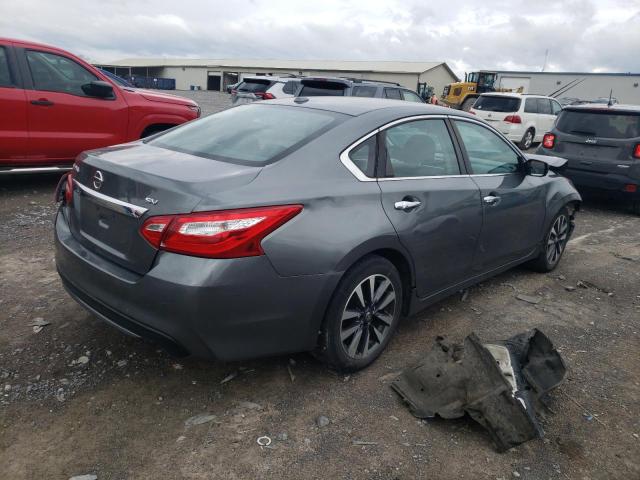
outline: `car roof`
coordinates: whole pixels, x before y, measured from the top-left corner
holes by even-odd
[[[514,98],[554,98],[541,94],[526,94],[515,92],[488,92],[480,95],[483,96],[496,96]]]
[[[609,106],[605,104],[585,103],[587,104],[571,105],[565,106],[563,110],[582,111],[592,111],[603,112],[622,113],[626,112],[635,113],[640,113],[640,105],[612,104],[614,105]]]
[[[284,77],[265,75],[254,75],[250,76],[244,76],[242,81],[251,80],[264,80],[276,82],[299,81],[300,79],[299,77],[291,76]]]
[[[275,99],[264,102],[255,102],[264,105],[282,105],[323,110],[354,116],[362,115],[377,110],[387,109],[390,114],[407,115],[452,115],[476,118],[472,115],[454,109],[421,103],[387,99],[363,97],[319,96],[317,97],[304,97]]]

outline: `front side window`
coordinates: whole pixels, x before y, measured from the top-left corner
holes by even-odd
[[[461,121],[455,121],[456,125],[465,148],[474,174],[491,174],[512,173],[518,171],[519,167],[519,158],[515,151],[507,144],[508,143],[486,127],[474,123]]]
[[[6,51],[4,47],[0,47],[0,87],[9,87],[13,86],[13,83],[9,67],[7,55]]]
[[[460,171],[452,141],[444,121],[440,119],[427,119],[407,122],[390,128],[383,132],[386,155],[386,177],[422,177],[452,175],[459,175]]]
[[[392,99],[402,100],[401,93],[399,89],[393,88],[385,88],[384,90],[385,98]]]
[[[420,103],[424,103],[421,97],[420,97],[415,93],[408,90],[403,90],[402,93],[403,97],[405,101]]]
[[[28,50],[26,54],[35,89],[40,90],[67,93],[75,95],[86,96],[82,89],[82,86],[98,79],[98,78],[81,65],[70,59],[60,55],[38,51]]]
[[[304,108],[273,105],[257,105],[253,104],[232,108],[176,128],[149,141],[150,145],[211,159],[246,165],[263,165],[277,160],[291,153],[344,120],[348,116],[332,112]]]

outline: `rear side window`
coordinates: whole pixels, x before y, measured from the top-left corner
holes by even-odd
[[[402,90],[403,99],[406,101],[414,102],[419,103],[424,103],[421,97],[420,97],[415,93],[411,91],[407,90]]]
[[[527,113],[538,113],[538,106],[537,99],[533,98],[527,98],[525,101],[525,105],[524,112]]]
[[[385,98],[392,99],[402,100],[402,98],[401,93],[399,89],[391,88],[385,88],[384,90]]]
[[[303,87],[300,93],[300,96],[344,96],[345,94],[346,85],[341,83],[333,82],[316,81],[308,82],[303,82]]]
[[[259,93],[264,93],[271,86],[272,82],[268,80],[256,79],[247,79],[238,86],[237,90],[242,92]]]
[[[35,90],[40,90],[67,93],[75,95],[86,96],[82,90],[81,86],[99,79],[82,66],[69,58],[60,55],[38,51],[28,50],[26,55],[34,84]]]
[[[294,95],[297,90],[299,83],[294,81],[287,81],[283,87],[283,91],[285,94],[289,94]]]
[[[452,141],[444,121],[439,119],[430,119],[407,122],[390,128],[384,131],[384,146],[386,150],[386,177],[422,177],[450,175],[459,175],[460,171]]]
[[[552,114],[551,104],[550,103],[549,99],[541,98],[537,98],[537,103],[538,113],[543,114]]]
[[[352,96],[357,97],[368,97],[372,98],[376,96],[377,87],[373,86],[354,86],[352,90]]]
[[[226,110],[174,129],[147,142],[151,145],[207,158],[246,165],[263,165],[282,158],[341,122],[347,116],[333,112],[329,112],[304,108],[273,105],[247,105]]]
[[[581,112],[582,111],[563,110],[558,117],[556,128],[562,132],[583,136],[619,139],[627,139],[640,137],[640,115],[630,113],[626,114],[622,113],[598,112],[589,111]]]
[[[374,135],[349,152],[349,159],[366,175],[370,177],[374,176],[376,153],[376,135]]]
[[[475,102],[473,106],[475,110],[498,112],[516,112],[519,110],[521,101],[519,98],[496,96],[491,96],[481,95]]]
[[[554,115],[558,115],[562,110],[562,106],[557,101],[553,100],[551,100],[552,111]]]
[[[4,47],[0,47],[0,87],[9,87],[13,86],[13,83],[9,67],[7,55],[6,51]]]
[[[518,155],[514,151],[505,141],[489,129],[477,124],[463,121],[455,121],[466,151],[474,174],[499,174],[516,172],[519,167]]]

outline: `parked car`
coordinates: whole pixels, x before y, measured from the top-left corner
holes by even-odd
[[[55,223],[56,265],[63,283],[72,297],[94,314],[131,335],[153,338],[173,351],[226,361],[309,350],[337,369],[355,370],[369,365],[387,345],[401,316],[415,312],[446,296],[524,262],[543,272],[556,268],[573,229],[573,217],[582,199],[568,180],[552,171],[566,162],[562,158],[526,156],[495,129],[464,112],[423,104],[375,99],[320,97],[272,100],[233,108],[136,143],[86,152],[80,156],[56,193],[62,201]]]
[[[395,83],[367,80],[332,77],[269,77],[261,76],[245,78],[244,83],[240,85],[236,92],[232,91],[232,101],[234,105],[261,100],[289,97],[342,96],[349,96],[373,98],[383,98],[420,103],[425,103],[423,99],[416,93]]]
[[[562,109],[560,103],[553,98],[544,96],[514,93],[492,93],[480,95],[469,112],[489,123],[525,151],[535,144],[541,142],[544,134],[552,128],[558,114]]]
[[[539,154],[565,157],[568,161],[564,175],[571,179],[580,190],[593,191],[628,200],[632,203],[635,212],[640,215],[640,106],[587,104],[566,107],[560,115],[553,129],[545,135],[543,141],[538,150]]]
[[[231,90],[231,94],[232,106],[253,102],[259,100],[269,100],[279,98],[293,97],[299,88],[299,78],[294,77],[260,76],[245,77],[236,88]]]
[[[201,114],[197,103],[187,99],[162,93],[128,88],[119,84],[95,67],[66,51],[53,47],[29,42],[0,38],[0,111],[13,113],[9,115],[0,115],[0,169],[70,165],[78,154],[84,150],[127,142],[150,135],[196,118]]]
[[[226,89],[225,89],[227,93],[231,94],[233,90],[237,90],[238,86],[243,82],[241,81],[239,81],[237,82],[226,86]]]
[[[300,88],[296,95],[305,97],[320,96],[347,96],[377,98],[382,98],[420,103],[425,103],[423,99],[415,92],[403,87],[397,83],[369,80],[328,77],[309,77],[300,79]]]

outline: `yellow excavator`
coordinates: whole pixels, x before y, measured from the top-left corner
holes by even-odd
[[[466,73],[464,82],[457,82],[446,85],[440,100],[443,103],[452,108],[468,111],[473,105],[475,101],[482,93],[493,92],[512,92],[523,93],[523,86],[516,89],[496,89],[495,84],[498,76],[497,72],[485,71],[480,71],[476,72]]]

